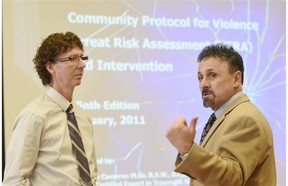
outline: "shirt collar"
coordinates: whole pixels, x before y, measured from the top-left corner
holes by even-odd
[[[220,117],[220,115],[229,104],[233,102],[236,98],[243,94],[243,92],[241,91],[235,94],[226,102],[217,110],[216,109],[215,114],[215,115],[217,119],[219,115]]]
[[[64,111],[68,110],[67,109],[71,103],[62,95],[53,88],[50,86],[49,87],[48,85],[47,94],[60,108]]]

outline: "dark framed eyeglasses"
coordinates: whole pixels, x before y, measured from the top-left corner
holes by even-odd
[[[69,57],[54,59],[54,62],[64,62],[69,61],[73,63],[78,63],[80,62],[80,58],[84,63],[88,61],[88,56],[69,56]]]

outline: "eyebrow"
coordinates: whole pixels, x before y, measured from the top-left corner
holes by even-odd
[[[209,68],[211,69],[208,69],[205,71],[206,72],[204,73],[209,72],[207,73],[212,72],[216,70],[213,68]],[[201,73],[202,74],[199,70],[198,73],[198,74]]]

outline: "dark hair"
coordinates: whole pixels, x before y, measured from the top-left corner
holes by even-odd
[[[217,57],[224,61],[228,62],[230,69],[229,69],[231,73],[233,73],[239,70],[241,72],[242,76],[241,84],[242,83],[243,85],[244,79],[244,69],[243,60],[240,54],[236,51],[235,51],[233,47],[220,43],[216,43],[218,44],[212,44],[205,47],[201,52],[198,57],[197,62],[199,62],[208,57]]]
[[[38,48],[35,56],[33,60],[35,67],[36,70],[40,79],[42,80],[42,85],[46,85],[50,84],[51,80],[51,75],[47,70],[45,65],[49,62],[53,63],[55,59],[58,55],[66,52],[72,49],[72,48],[79,47],[83,52],[83,45],[79,37],[75,34],[71,32],[67,32],[65,33],[54,33],[50,35],[45,39],[43,41],[39,48]]]

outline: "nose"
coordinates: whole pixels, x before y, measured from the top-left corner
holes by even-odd
[[[84,61],[80,59],[78,65],[79,68],[85,68],[86,66],[86,65],[85,61]]]
[[[209,87],[210,85],[209,81],[204,77],[203,78],[199,83],[199,86],[202,91],[203,89]]]

